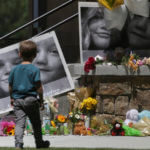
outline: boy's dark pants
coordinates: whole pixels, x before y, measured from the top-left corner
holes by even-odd
[[[15,135],[15,145],[22,144],[23,144],[23,138],[25,126],[26,118],[28,116],[31,122],[33,129],[34,133],[35,141],[36,144],[42,142],[42,138],[41,123],[40,117],[39,104],[36,98],[29,96],[31,97],[27,97],[24,99],[16,99],[14,103],[14,112],[16,116],[16,120]]]

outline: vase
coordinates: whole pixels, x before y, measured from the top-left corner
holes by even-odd
[[[74,133],[75,123],[72,123],[72,133],[70,134],[74,135]]]
[[[74,122],[73,122],[69,120],[68,123],[68,127],[67,125],[69,132],[69,134],[72,135],[74,130]]]
[[[85,120],[85,126],[86,128],[90,128],[90,123],[91,119],[90,115],[88,115]]]
[[[58,135],[64,135],[64,124],[62,123],[58,123],[57,132]]]

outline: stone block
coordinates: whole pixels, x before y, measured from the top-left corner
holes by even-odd
[[[115,101],[115,115],[126,115],[126,113],[128,109],[129,104],[129,100],[128,96],[118,96]]]
[[[139,105],[140,105],[136,98],[131,98],[130,101],[128,110],[133,109],[137,109],[139,112]]]
[[[107,99],[103,99],[103,109],[104,113],[109,114],[114,114],[114,98],[105,98]]]
[[[122,95],[131,94],[131,87],[129,83],[127,82],[125,83],[100,83],[99,87],[99,91],[98,89],[97,94],[104,95]]]
[[[107,122],[107,123],[111,124],[113,119],[115,118],[115,115],[103,114],[96,114],[96,117],[103,122]]]
[[[97,108],[96,109],[96,113],[103,113],[103,101],[101,97],[100,96],[96,96],[96,98],[98,101]]]
[[[137,88],[136,93],[136,97],[135,97],[140,105],[144,106],[148,106],[149,105],[150,107],[150,90],[138,90]]]

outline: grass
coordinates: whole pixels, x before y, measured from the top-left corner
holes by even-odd
[[[115,149],[107,148],[56,148],[50,147],[52,148],[48,148],[44,149],[46,148],[42,149],[38,149],[41,150],[140,150],[138,149],[119,149],[113,148]],[[15,148],[1,147],[0,146],[0,150],[17,150]],[[25,148],[22,150],[34,150],[37,148]],[[143,148],[142,150],[144,150]]]

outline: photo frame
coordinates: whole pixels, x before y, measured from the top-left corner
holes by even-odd
[[[83,37],[84,31],[82,31],[86,29],[86,27],[84,27],[84,22],[86,22],[85,15],[85,11],[88,9],[95,9],[100,8],[100,9],[104,7],[97,2],[79,2],[78,4],[79,20],[79,32],[80,48],[80,57],[81,63],[85,62],[88,58],[89,57],[93,56],[94,58],[97,55],[105,56],[104,49],[93,49],[95,48],[91,49],[91,48],[89,49],[87,45],[92,41],[88,39],[90,38],[86,36],[87,37]],[[88,43],[87,44],[85,47],[84,45],[83,47],[84,43]],[[87,31],[84,32],[88,33]],[[86,42],[84,42],[85,40]]]
[[[107,11],[109,10],[97,2],[79,2],[78,4],[79,20],[79,28],[80,50],[80,57],[81,63],[83,63],[88,60],[89,57],[94,57],[98,55],[102,57],[108,61],[115,62],[117,59],[118,53],[122,55],[128,55],[131,53],[138,55],[141,59],[145,57],[150,57],[150,45],[149,41],[150,37],[150,17],[145,17],[141,15],[135,14],[128,11],[128,15],[123,26],[120,30],[114,27],[108,30],[109,22],[111,26],[111,16],[107,16]],[[94,17],[94,13],[92,13],[92,9],[96,9],[93,12],[97,9],[99,9],[99,15],[97,12]],[[101,29],[101,31],[96,30],[97,25],[101,26]],[[105,33],[110,34],[110,37],[105,34],[106,35],[102,34]],[[102,26],[102,21],[105,25]],[[105,29],[105,31],[102,32],[102,29]],[[103,16],[101,14],[104,13]],[[105,18],[106,16],[109,18]],[[97,24],[95,23],[98,22]],[[106,40],[107,37],[107,42]]]
[[[74,89],[74,84],[63,54],[63,53],[56,35],[54,31],[47,33],[40,36],[31,38],[30,40],[34,41],[37,45],[38,52],[36,57],[33,62],[35,66],[39,67],[41,75],[41,80],[43,84],[44,98],[59,95],[66,92],[71,90]],[[0,66],[1,64],[0,71],[0,80],[1,80],[5,77],[5,91],[5,95],[3,90],[1,90],[4,86],[2,83],[3,87],[0,86],[0,111],[0,115],[7,113],[13,109],[10,105],[10,99],[8,89],[8,78],[10,70],[16,65],[20,63],[21,59],[19,58],[18,53],[19,43],[0,49]],[[9,70],[6,74],[8,75],[3,75],[5,74],[4,70],[6,70],[5,67],[7,67],[7,69],[9,64]],[[41,50],[40,50],[44,44],[45,45],[47,45]],[[53,69],[53,70],[49,69],[52,65]],[[42,79],[42,75],[43,73],[44,77]],[[44,78],[49,77],[46,79]],[[42,56],[45,55],[44,57]],[[47,65],[46,63],[47,60]]]
[[[55,96],[61,94],[70,90],[74,89],[74,84],[70,73],[67,65],[61,48],[55,32],[56,31],[53,31],[42,35],[41,36],[32,38],[32,40],[36,43],[50,39],[51,39],[51,40],[55,46],[53,47],[55,47],[57,52],[54,53],[58,53],[58,56],[60,60],[61,66],[62,67],[58,69],[60,70],[64,70],[64,76],[61,78],[61,74],[59,79],[57,79],[55,78],[54,80],[47,84],[43,84],[44,92],[44,96]],[[56,73],[55,76],[57,75]],[[54,87],[52,88],[49,87]],[[56,63],[58,63],[57,61]],[[38,47],[38,44],[37,45]]]

